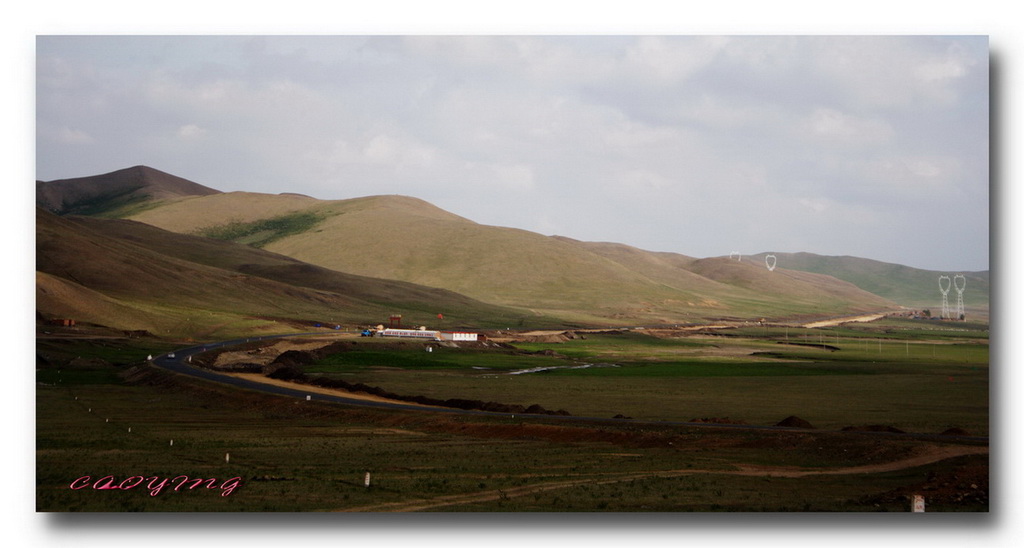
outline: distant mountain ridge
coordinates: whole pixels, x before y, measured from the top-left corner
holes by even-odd
[[[205,196],[221,193],[219,191],[149,167],[140,165],[100,175],[50,181],[36,181],[36,205],[59,215],[74,214],[117,217],[130,213],[133,207],[152,205],[163,200],[194,196]]]
[[[763,252],[747,257],[757,264],[763,264],[766,255],[775,255],[778,266],[798,270],[826,274],[848,281],[869,292],[908,306],[941,308],[941,294],[938,283],[938,276],[954,277],[958,274],[964,275],[964,300],[972,306],[987,308],[990,296],[989,272],[954,271],[944,272],[919,269],[897,264],[849,256],[825,256],[808,253],[767,253]],[[955,307],[957,294],[954,288],[949,293]]]
[[[851,258],[842,262],[809,254],[779,255],[779,267],[770,272],[759,260],[733,260],[724,257],[699,259],[675,253],[651,252],[616,243],[584,242],[557,236],[545,236],[523,230],[478,224],[418,199],[404,196],[370,196],[341,200],[322,200],[295,194],[224,193],[204,188],[203,194],[186,185],[156,198],[144,198],[131,207],[105,207],[103,215],[119,216],[181,234],[232,241],[253,246],[333,271],[384,280],[395,280],[453,291],[477,301],[588,325],[701,322],[709,319],[810,318],[886,310],[937,302],[924,288],[933,273],[891,264],[902,276],[896,276],[876,261]],[[972,279],[971,288],[983,294],[987,310],[987,279]],[[103,175],[87,178],[101,196]]]

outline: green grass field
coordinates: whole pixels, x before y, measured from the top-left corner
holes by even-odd
[[[308,368],[307,374],[335,375],[402,394],[468,398],[567,409],[575,415],[609,417],[621,413],[635,420],[576,424],[553,418],[474,417],[424,412],[378,410],[308,402],[239,390],[132,365],[148,354],[170,349],[150,342],[40,341],[37,349],[51,361],[37,365],[37,511],[56,511],[642,511],[880,511],[907,512],[907,494],[930,484],[928,511],[987,511],[988,454],[968,455],[924,465],[870,473],[816,475],[800,478],[742,472],[752,467],[824,471],[883,463],[934,451],[975,447],[972,443],[872,436],[839,432],[846,425],[888,424],[909,432],[936,433],[955,426],[979,437],[988,435],[988,341],[974,336],[945,338],[925,332],[902,338],[880,336],[890,327],[877,326],[874,338],[833,331],[834,352],[750,336],[657,338],[635,333],[593,335],[559,344],[517,344],[518,350],[441,348],[429,353],[415,344],[403,349],[375,340],[360,340],[358,351],[335,354]],[[811,422],[817,430],[777,432],[640,423],[642,419],[688,420],[699,417],[728,417],[754,425],[772,425],[791,414]],[[166,487],[153,497],[147,488],[99,490],[87,486],[108,475],[120,480],[182,477],[210,480],[213,488]],[[607,366],[512,375],[522,369],[572,366],[593,362]],[[225,497],[225,481],[239,482]]]
[[[261,248],[270,243],[288,236],[301,233],[311,229],[323,220],[321,216],[310,212],[299,212],[252,222],[234,222],[200,231],[200,235],[219,240],[226,240]]]
[[[359,381],[402,395],[420,395],[443,399],[456,397],[568,410],[575,415],[609,417],[620,414],[638,419],[686,421],[705,417],[727,417],[752,424],[771,425],[793,414],[824,430],[871,424],[886,424],[906,431],[934,433],[957,427],[977,435],[988,435],[989,391],[988,344],[973,332],[960,341],[941,333],[929,339],[923,331],[901,333],[902,339],[878,332],[871,338],[860,332],[852,337],[840,330],[795,330],[766,339],[736,336],[663,339],[632,332],[612,335],[597,334],[562,343],[516,344],[519,349],[536,354],[440,348],[429,354],[418,344],[403,350],[378,351],[365,342],[362,350],[332,355],[307,369],[308,373]],[[523,374],[510,373],[542,368],[546,371]]]
[[[878,506],[861,499],[927,478],[933,467],[881,474],[865,482],[865,477],[823,476],[811,479],[757,478],[733,475],[734,463],[821,467],[857,465],[878,457],[878,443],[870,439],[834,440],[822,436],[796,435],[779,443],[754,433],[682,431],[605,426],[601,431],[609,440],[592,440],[568,434],[566,440],[550,439],[513,421],[426,418],[410,413],[361,411],[260,396],[245,397],[202,386],[126,386],[101,383],[40,389],[37,441],[37,511],[319,511],[404,508],[407,502],[452,497],[466,502],[431,506],[430,511],[822,511],[907,510],[900,501]],[[153,497],[147,487],[123,490],[71,489],[72,483],[86,475],[96,481],[107,474],[120,481],[134,476],[217,480],[212,487],[173,489],[174,481]],[[916,443],[907,440],[887,447],[881,458],[896,457],[912,451]],[[237,477],[239,486],[224,497],[223,483]],[[984,510],[978,504],[945,507],[950,510]],[[370,489],[363,484],[367,471],[372,472]],[[981,457],[964,459],[976,464]]]

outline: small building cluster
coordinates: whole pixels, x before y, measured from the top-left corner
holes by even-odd
[[[479,334],[472,332],[440,331],[436,330],[428,330],[424,327],[417,329],[383,328],[383,326],[379,326],[375,329],[367,329],[362,332],[362,336],[377,337],[389,337],[408,338],[437,341],[449,341],[458,342],[467,341],[471,342],[479,340]]]
[[[475,332],[430,330],[423,326],[416,328],[402,328],[402,316],[398,314],[393,314],[389,317],[388,328],[379,323],[375,328],[368,328],[363,330],[361,335],[365,337],[386,337],[409,338],[434,341],[469,342],[475,342],[487,338]],[[443,319],[443,314],[438,314],[438,319]]]

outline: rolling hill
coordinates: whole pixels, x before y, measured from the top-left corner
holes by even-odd
[[[248,246],[210,239],[173,233],[132,221],[74,217],[59,217],[37,208],[36,225],[37,313],[44,318],[70,318],[122,330],[146,330],[156,334],[198,337],[266,330],[308,330],[314,322],[356,324],[383,322],[398,307],[409,322],[437,321],[435,315],[442,313],[448,327],[463,323],[489,326],[487,320],[502,324],[517,321],[524,313],[481,303],[449,291],[335,272]]]
[[[481,225],[444,211],[418,199],[401,196],[374,196],[335,201],[322,201],[304,197],[241,193],[227,193],[161,205],[132,216],[134,220],[171,230],[259,245],[264,249],[337,271],[445,288],[484,302],[533,311],[589,324],[680,323],[716,318],[744,318],[814,316],[893,308],[895,304],[836,279],[820,276],[816,278],[781,270],[771,273],[748,264],[733,265],[739,277],[720,281],[690,269],[697,261],[678,254],[656,254],[616,244],[589,244],[561,237],[550,237],[518,229]]]
[[[145,166],[136,166],[106,174],[61,180],[36,182],[36,205],[56,214],[77,214],[116,217],[126,215],[141,208],[152,207],[165,200],[194,196],[205,196],[220,193],[218,191],[170,174]]]
[[[942,274],[951,278],[957,274],[963,274],[965,278],[964,300],[966,306],[987,311],[989,304],[990,281],[988,271],[978,272],[941,272],[912,268],[907,266],[848,256],[825,256],[808,253],[771,253],[777,256],[777,265],[792,269],[829,275],[849,282],[870,292],[907,306],[919,308],[931,307],[936,316],[941,306],[941,295],[938,284],[938,277]],[[749,257],[755,264],[763,264],[765,252]],[[951,306],[956,304],[956,291],[952,289],[949,293]]]
[[[510,228],[482,225],[415,198],[390,195],[328,201],[295,194],[274,195],[243,192],[189,192],[187,185],[164,189],[155,181],[149,192],[161,198],[146,198],[127,209],[108,196],[97,178],[90,179],[93,208],[200,241],[233,241],[240,249],[268,251],[306,264],[260,263],[241,259],[216,267],[296,284],[310,284],[312,264],[328,271],[379,280],[397,280],[423,287],[442,288],[504,311],[511,309],[588,325],[701,322],[709,319],[806,318],[868,312],[934,303],[920,286],[935,273],[854,258],[839,262],[809,254],[801,260],[778,253],[780,266],[771,272],[755,260],[699,259],[675,253],[651,252],[616,243],[585,242]],[[137,225],[124,225],[123,239],[143,230]],[[387,293],[374,297],[398,305],[403,300]],[[983,285],[974,280],[971,288],[979,292]],[[170,246],[168,236],[157,239]],[[904,274],[892,276],[894,267]]]

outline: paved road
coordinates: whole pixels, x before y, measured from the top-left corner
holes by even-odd
[[[152,363],[161,368],[177,373],[247,389],[308,400],[393,409],[424,410],[422,406],[366,400],[335,395],[327,395],[297,388],[289,388],[258,382],[218,373],[214,371],[190,365],[189,357],[218,348],[235,346],[255,341],[271,339],[311,335],[323,335],[323,332],[316,332],[238,339],[206,344],[180,349],[153,358]],[[437,408],[431,411],[446,412],[463,412],[463,410]],[[492,413],[478,412],[478,414],[494,414]]]
[[[323,335],[323,331],[307,333],[254,337],[198,345],[177,350],[153,358],[152,363],[159,367],[177,373],[251,390],[315,401],[380,408],[484,416],[532,418],[577,422],[687,426],[699,428],[728,428],[748,430],[763,430],[792,432],[800,430],[789,427],[737,424],[699,423],[684,421],[657,421],[557,415],[536,415],[442,408],[437,407],[426,409],[422,406],[352,398],[339,395],[329,395],[304,390],[300,388],[288,388],[249,380],[222,374],[206,369],[189,365],[189,357],[214,349],[239,345],[254,341],[302,336]],[[988,437],[970,436],[943,436],[931,434],[851,431],[847,433],[886,437],[909,437],[939,441],[988,442]],[[806,430],[822,434],[822,430]]]

